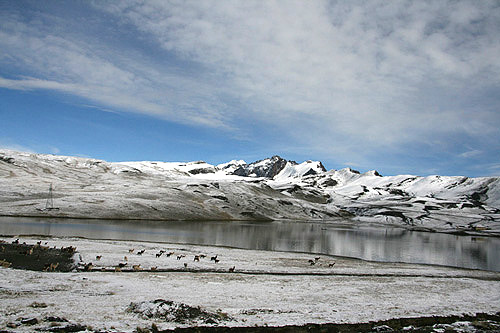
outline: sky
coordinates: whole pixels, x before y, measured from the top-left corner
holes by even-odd
[[[239,158],[249,162],[276,155],[295,161],[320,160],[329,169],[353,168],[364,172],[375,169],[384,175],[406,174],[429,175],[500,176],[500,1],[320,1],[269,0],[241,1],[134,1],[46,1],[0,0],[0,148],[43,153],[89,157],[113,161],[205,161],[216,164]]]

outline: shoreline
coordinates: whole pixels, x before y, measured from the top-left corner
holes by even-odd
[[[116,239],[108,238],[90,238],[82,236],[50,236],[34,234],[24,234],[8,235],[0,234],[0,238],[14,238],[18,237],[27,238],[50,239],[56,238],[59,239],[78,239],[90,241],[121,242],[138,242],[142,243],[171,245],[184,246],[214,247],[231,250],[241,250],[254,251],[251,249],[225,245],[219,245],[201,244],[185,242],[172,242],[168,241],[162,242],[151,240]],[[356,260],[368,263],[415,265],[419,265],[440,268],[446,268],[458,270],[483,272],[500,273],[499,271],[476,268],[460,267],[448,265],[425,263],[414,263],[399,261],[379,261],[341,255],[327,254],[316,252],[293,251],[259,250],[254,250],[262,252],[281,252],[293,254],[328,257],[333,259],[337,258],[356,261]],[[244,274],[292,275],[310,275],[325,276],[329,275],[346,276],[399,276],[397,275],[358,274],[320,273],[276,273],[250,271],[239,273]],[[155,272],[169,272],[214,273],[226,273],[225,271],[205,270],[188,270],[170,269],[168,270],[158,270]],[[101,272],[112,271],[112,269],[92,269],[92,271]],[[398,275],[401,277],[416,277],[417,275],[413,276],[409,275]],[[121,271],[125,273],[133,271],[125,270]],[[433,277],[432,274],[426,277]]]

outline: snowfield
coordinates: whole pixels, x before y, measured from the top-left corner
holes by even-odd
[[[446,232],[500,234],[500,179],[493,177],[472,178],[464,177],[434,176],[422,177],[409,175],[381,176],[375,171],[360,173],[350,168],[326,171],[321,162],[307,161],[299,164],[276,156],[249,164],[244,161],[233,161],[215,166],[201,161],[184,163],[162,162],[128,162],[112,163],[96,159],[24,153],[0,149],[0,215],[13,216],[46,216],[88,218],[178,220],[332,220],[344,218],[402,226],[410,229]],[[53,187],[53,200],[55,209],[45,210],[50,183]]]
[[[163,329],[198,326],[226,326],[231,327],[303,325],[310,323],[356,323],[406,317],[462,315],[482,312],[494,314],[500,311],[500,273],[494,272],[402,263],[379,263],[326,255],[234,249],[221,247],[71,238],[40,238],[24,236],[18,242],[53,247],[76,247],[74,270],[68,273],[14,269],[3,261],[0,269],[0,330],[20,332],[45,331],[80,331],[131,332],[146,329]],[[24,153],[0,149],[0,215],[110,219],[161,220],[283,220],[324,222],[326,226],[351,220],[401,226],[409,229],[472,234],[500,235],[500,190],[498,178],[480,178],[400,175],[384,177],[374,170],[362,174],[352,169],[326,170],[321,162],[307,161],[299,164],[276,156],[256,162],[233,161],[215,166],[202,161],[182,163],[164,162],[128,162],[112,163],[95,159]],[[11,243],[14,238],[0,237],[4,242]]]
[[[21,237],[19,241],[31,244],[40,241],[50,247],[74,246],[78,251],[75,256],[80,268],[91,262],[94,267],[89,271],[64,273],[27,271],[0,267],[0,330],[15,328],[15,332],[30,332],[34,330],[71,325],[94,331],[119,332],[132,332],[138,327],[151,328],[153,322],[159,329],[198,325],[215,326],[270,326],[299,325],[309,323],[353,323],[393,318],[485,312],[492,313],[500,311],[500,273],[422,265],[368,262],[345,258],[322,256],[316,258],[306,254],[231,249],[227,248],[123,241],[102,241],[67,238],[44,239]],[[180,320],[177,311],[184,315],[201,312],[201,316]],[[121,272],[113,270],[121,263],[126,264]],[[207,255],[198,261],[193,260],[198,255]],[[140,270],[129,269],[134,265],[140,265]],[[13,238],[1,238],[10,243]],[[219,261],[209,260],[216,255]]]

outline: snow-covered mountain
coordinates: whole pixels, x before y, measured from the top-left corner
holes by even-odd
[[[276,156],[251,163],[236,160],[215,166],[202,161],[185,163],[159,162],[126,162],[112,163],[96,159],[24,153],[0,149],[0,215],[80,217],[125,219],[200,220],[274,220],[278,219],[338,221],[348,218],[358,221],[395,224],[414,229],[433,230],[451,232],[478,232],[500,234],[500,179],[495,177],[472,178],[435,176],[421,177],[409,175],[388,176],[384,177],[375,171],[360,173],[349,168],[327,171],[320,162],[308,161],[299,164]],[[55,209],[45,209],[50,183],[53,187],[53,200]]]

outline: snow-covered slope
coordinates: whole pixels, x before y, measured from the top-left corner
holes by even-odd
[[[374,170],[363,174],[349,168],[326,171],[321,162],[307,161],[299,164],[276,156],[249,164],[243,161],[233,161],[215,166],[202,161],[185,163],[149,162],[128,162],[112,163],[95,159],[24,153],[0,149],[0,215],[50,216],[141,219],[256,220],[290,219],[299,220],[333,220],[349,218],[369,222],[397,224],[414,229],[445,231],[500,233],[500,179],[492,177],[475,178],[434,176],[424,177],[405,175],[383,177]],[[53,188],[54,209],[45,209],[50,183]]]

